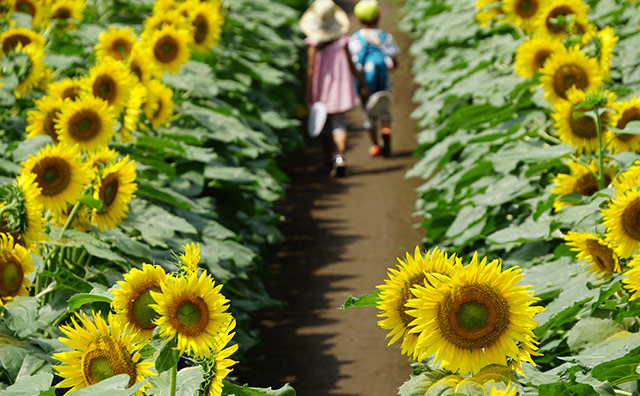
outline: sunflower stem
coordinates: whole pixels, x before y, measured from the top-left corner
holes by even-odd
[[[177,369],[177,362],[171,369],[170,376],[171,374],[170,381],[170,396],[175,396],[176,390]]]
[[[64,235],[64,232],[69,228],[83,204],[82,202],[77,202],[72,209],[72,210],[69,215],[66,222],[60,231],[59,235],[57,239],[58,241],[61,240]]]
[[[598,163],[599,173],[597,178],[598,186],[598,190],[602,190],[605,188],[604,157],[604,153],[603,136],[602,129],[601,120],[598,106],[594,106],[593,110],[594,110],[596,117],[596,127],[598,142]]]
[[[617,389],[614,389],[614,391],[616,395],[627,396],[632,396],[632,393],[630,392],[625,391]]]

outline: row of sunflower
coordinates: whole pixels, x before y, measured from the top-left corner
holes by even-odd
[[[273,226],[278,219],[271,209],[282,190],[275,160],[296,123],[286,119],[296,101],[284,95],[274,95],[271,82],[290,83],[275,67],[295,71],[298,42],[271,43],[279,34],[291,36],[297,11],[283,5],[273,7],[288,19],[270,21],[270,13],[257,14],[266,4],[241,0],[225,8],[219,1],[159,1],[152,4],[33,0],[10,0],[0,3],[2,91],[1,140],[0,233],[0,389],[8,394],[54,394],[57,387],[67,393],[118,394],[273,394],[270,390],[240,387],[224,381],[235,362],[229,356],[254,342],[248,335],[248,313],[269,302],[258,278],[249,275],[264,244],[278,238]],[[225,282],[244,307],[231,312],[229,300],[220,292]],[[260,87],[265,110],[256,107],[251,94],[242,95],[250,86]],[[247,67],[248,58],[259,63],[264,77]],[[230,23],[227,41],[221,44],[225,19]],[[244,13],[254,13],[254,19],[240,24]],[[253,26],[263,24],[261,34],[256,35]],[[269,58],[275,52],[290,59]]]
[[[407,1],[405,22],[417,39],[412,48],[419,106],[413,114],[426,129],[419,135],[421,159],[409,173],[428,180],[419,189],[418,209],[424,214],[428,246],[440,246],[405,257],[373,295],[345,305],[377,305],[381,327],[389,331],[390,345],[402,339],[401,352],[416,361],[411,379],[399,388],[399,395],[484,394],[635,394],[640,347],[637,260],[637,164],[636,98],[638,61],[623,61],[638,31],[636,5],[626,1],[529,0],[473,1],[442,4],[436,1]],[[443,24],[450,27],[446,32],[435,30]],[[473,257],[463,266],[465,255]]]

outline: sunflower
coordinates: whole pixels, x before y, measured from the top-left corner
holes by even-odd
[[[504,14],[504,10],[502,4],[499,0],[476,0],[476,19],[482,28],[487,26],[489,22]]]
[[[72,351],[55,353],[52,357],[63,364],[53,366],[56,374],[65,379],[55,386],[61,388],[71,388],[67,394],[94,384],[116,375],[123,374],[129,375],[129,388],[142,380],[147,376],[155,375],[152,370],[154,363],[140,361],[141,357],[139,351],[141,345],[136,343],[136,334],[115,320],[113,314],[109,313],[108,324],[101,315],[92,312],[93,321],[84,313],[77,313],[71,319],[72,325],[62,325],[58,328],[66,337],[58,338],[61,342],[73,349]],[[144,395],[145,388],[152,387],[147,382],[135,395]]]
[[[78,210],[74,218],[69,226],[72,230],[73,229],[81,231],[86,231],[91,224],[91,209],[85,206],[84,206]],[[59,212],[52,212],[50,220],[51,224],[59,227],[63,227],[67,222],[73,208],[69,207],[63,211]]]
[[[558,131],[558,137],[562,142],[575,146],[578,152],[595,152],[598,146],[597,127],[595,120],[592,117],[586,116],[575,117],[576,112],[585,112],[588,110],[577,107],[585,98],[587,94],[583,91],[572,87],[567,92],[566,96],[567,100],[556,102],[554,106],[555,112],[551,114],[555,122],[555,126]],[[612,126],[612,114],[609,112],[603,112],[600,117],[603,136],[603,142],[610,140],[607,127]],[[614,101],[616,97],[615,93],[604,91],[607,98],[607,103],[604,107],[614,110],[618,107]]]
[[[600,30],[593,29],[587,32],[583,37],[583,48],[596,59],[598,59],[598,63],[602,72],[604,80],[608,80],[610,76],[611,61],[613,50],[617,43],[619,38],[614,34],[614,30],[610,25]]]
[[[0,43],[2,46],[2,53],[7,54],[16,48],[19,44],[24,47],[30,44],[43,48],[45,44],[45,41],[42,35],[30,29],[19,27],[12,27],[0,34]]]
[[[440,361],[442,367],[455,372],[459,369],[462,377],[471,371],[475,373],[489,364],[507,365],[507,356],[518,367],[523,359],[532,363],[531,353],[537,349],[532,329],[538,324],[532,316],[542,311],[542,307],[531,306],[538,300],[528,286],[517,286],[523,275],[518,267],[513,267],[501,272],[499,260],[494,260],[488,263],[485,257],[479,264],[476,252],[469,265],[457,268],[450,276],[430,272],[424,285],[417,285],[411,290],[415,297],[409,300],[405,306],[413,308],[406,313],[416,318],[410,323],[415,327],[410,331],[419,335],[417,346],[421,351],[420,359],[435,354],[434,361]]]
[[[126,326],[138,332],[141,341],[145,341],[150,339],[156,326],[153,322],[158,316],[155,310],[149,306],[155,302],[151,296],[151,291],[160,292],[161,288],[160,286],[167,276],[167,275],[162,267],[144,263],[141,270],[135,268],[124,275],[124,281],[118,281],[119,289],[112,289],[111,293],[113,294],[112,307],[116,313],[115,319],[119,321],[122,327]]]
[[[504,12],[509,15],[516,25],[521,27],[525,32],[532,33],[534,29],[533,28],[534,22],[539,13],[546,3],[546,0],[504,0],[503,3]]]
[[[50,136],[54,143],[58,143],[58,135],[55,127],[55,123],[63,104],[63,100],[57,97],[51,96],[44,96],[34,101],[34,103],[38,110],[31,110],[27,112],[27,121],[26,132],[28,133],[27,137],[32,138],[36,136],[45,135]]]
[[[51,14],[51,18],[55,20],[56,26],[66,31],[73,30],[77,26],[71,21],[81,21],[83,18],[84,0],[57,0],[52,4]]]
[[[52,146],[48,145],[40,150],[36,156],[31,155],[30,159],[23,163],[22,173],[32,173],[36,176],[35,180],[41,190],[38,200],[48,209],[54,211],[64,211],[68,204],[75,204],[81,198],[84,188],[90,183],[89,172],[85,166],[79,159],[79,152],[76,146],[71,147],[63,144]]]
[[[147,101],[144,103],[143,108],[146,118],[150,121],[153,126],[157,128],[167,123],[173,114],[173,90],[157,80],[151,80],[147,86]]]
[[[48,86],[53,80],[53,69],[45,65],[44,68],[43,72],[40,74],[40,78],[36,81],[34,88],[42,91],[46,91],[48,87]]]
[[[220,8],[212,7],[208,4],[204,3],[199,3],[190,11],[189,15],[192,26],[193,38],[193,45],[198,51],[206,52],[220,40],[222,31],[221,27],[224,21]]]
[[[200,244],[191,242],[182,246],[184,251],[184,253],[179,254],[179,260],[183,263],[183,267],[187,274],[197,273],[198,265],[200,261]]]
[[[145,86],[141,84],[136,84],[131,93],[125,110],[120,131],[120,141],[124,143],[133,140],[131,132],[137,129],[142,111],[142,106],[145,101],[146,103],[147,91]]]
[[[210,357],[212,349],[216,348],[216,337],[227,323],[228,313],[225,313],[229,301],[220,292],[222,285],[216,285],[212,277],[205,273],[193,273],[186,276],[172,277],[167,279],[161,286],[162,293],[151,292],[151,297],[158,303],[150,306],[161,316],[153,322],[160,326],[160,335],[172,339],[177,338],[177,349],[186,352],[195,357]]]
[[[547,59],[554,53],[560,49],[564,48],[562,42],[541,36],[532,36],[520,45],[516,51],[515,56],[515,73],[522,77],[527,78],[533,76],[537,71],[543,67]]]
[[[612,198],[607,208],[602,209],[603,223],[606,229],[606,239],[610,244],[614,246],[616,254],[624,258],[632,256],[640,246],[640,190],[636,187],[631,187],[621,193],[616,194],[616,198]]]
[[[0,17],[4,18],[8,18],[10,13],[12,12],[13,6],[13,0],[0,0]]]
[[[632,165],[626,170],[618,175],[613,181],[613,185],[615,188],[617,194],[625,191],[629,188],[637,187],[640,186],[640,163],[637,162]]]
[[[131,160],[126,156],[117,162],[107,166],[103,169],[95,187],[93,197],[101,201],[103,205],[103,210],[93,209],[91,219],[92,223],[97,225],[101,232],[115,228],[126,216],[126,212],[128,209],[128,203],[134,196],[137,186],[135,182],[136,176],[135,161]]]
[[[14,90],[16,97],[19,98],[36,87],[38,86],[45,70],[44,56],[45,58],[44,50],[36,45],[31,44],[24,47],[19,45],[13,50],[16,55],[20,54],[27,57],[30,65],[28,71],[25,75],[18,76],[19,82],[15,87]]]
[[[628,123],[632,121],[640,121],[640,98],[634,97],[633,99],[622,102],[617,109],[618,110],[617,114],[613,117],[612,124],[618,129],[624,130]],[[640,135],[628,134],[616,134],[610,131],[606,139],[611,140],[611,149],[616,153],[629,151],[634,152],[640,151]]]
[[[571,250],[578,253],[576,258],[587,261],[582,266],[588,266],[587,269],[598,275],[610,275],[613,273],[617,273],[622,271],[618,256],[615,253],[611,245],[597,235],[589,233],[583,233],[569,232],[564,238],[568,246],[572,247]]]
[[[160,15],[165,14],[172,11],[175,11],[178,6],[178,5],[175,0],[158,0],[154,2],[153,9],[153,14],[156,15]]]
[[[114,132],[113,130],[114,116],[107,102],[91,95],[85,95],[74,102],[66,102],[55,125],[59,138],[61,142],[69,145],[77,145],[82,152],[92,151],[109,144],[110,139]]]
[[[9,193],[5,200],[9,204],[13,203],[17,209],[17,215],[12,221],[8,221],[0,215],[0,229],[4,229],[7,225],[16,240],[16,241],[28,249],[32,249],[38,241],[43,239],[44,222],[43,213],[43,206],[38,200],[41,190],[35,182],[35,175],[28,173],[24,173],[17,176],[15,187],[7,189]]]
[[[553,0],[546,5],[539,13],[534,25],[535,31],[541,34],[550,36],[559,40],[563,40],[566,36],[568,28],[567,23],[568,17],[576,28],[583,30],[587,23],[587,17],[589,6],[580,0]]]
[[[570,49],[560,49],[550,56],[541,70],[541,84],[545,90],[544,96],[550,103],[554,104],[563,100],[567,100],[567,91],[572,87],[585,91],[595,90],[601,87],[603,83],[601,74],[596,60],[588,57],[581,52],[577,46]]]
[[[229,314],[228,319],[228,325],[224,326],[225,330],[216,337],[214,349],[215,353],[213,360],[212,374],[208,380],[206,396],[222,396],[223,380],[234,370],[230,367],[237,363],[237,362],[229,358],[232,354],[236,352],[238,348],[238,344],[227,346],[236,333],[232,333],[236,325],[235,321]]]
[[[129,27],[116,28],[115,26],[111,25],[107,31],[103,31],[99,36],[99,43],[94,46],[97,53],[97,57],[102,60],[106,57],[110,57],[116,60],[123,61],[127,59],[138,39],[133,28]]]
[[[160,29],[153,32],[148,40],[148,45],[151,49],[152,59],[161,69],[171,73],[179,71],[181,65],[187,62],[190,57],[189,46],[192,42],[192,38],[187,29],[177,29],[171,26],[165,25]]]
[[[86,89],[86,85],[80,80],[75,78],[67,78],[60,81],[49,84],[47,91],[51,96],[58,97],[62,99],[69,99],[73,101],[81,97],[83,93],[88,92]]]
[[[626,289],[631,293],[634,293],[630,296],[629,300],[634,300],[640,297],[640,256],[635,255],[632,259],[628,264],[630,269],[626,271],[625,276],[622,281]]]
[[[109,165],[115,161],[119,154],[117,151],[106,146],[104,146],[99,149],[91,152],[89,152],[85,160],[85,164],[96,174],[99,174],[101,170]]]
[[[136,78],[139,83],[147,84],[154,79],[162,79],[162,72],[158,66],[153,62],[148,61],[152,55],[150,49],[138,42],[134,45],[130,54],[127,60],[127,66],[132,75]]]
[[[423,256],[418,246],[416,246],[413,258],[407,251],[405,261],[398,260],[398,269],[388,268],[388,278],[384,284],[376,287],[381,290],[377,308],[382,312],[377,316],[384,318],[377,323],[382,328],[390,331],[386,338],[391,338],[388,345],[393,344],[402,337],[401,353],[416,359],[420,352],[416,347],[418,336],[410,332],[413,318],[407,314],[406,302],[414,296],[411,291],[412,286],[424,284],[427,273],[437,273],[450,275],[455,266],[460,265],[460,259],[456,258],[455,254],[448,257],[446,253],[436,248]]]
[[[14,242],[14,238],[10,234],[0,233],[0,305],[4,305],[15,297],[28,295],[29,281],[27,277],[30,273],[34,272],[33,261],[28,252],[24,247]]]
[[[173,27],[174,29],[189,30],[191,26],[187,18],[174,9],[170,11],[159,13],[155,13],[151,16],[146,18],[144,21],[145,31],[145,35],[148,35],[165,27]]]
[[[555,185],[551,192],[561,198],[570,194],[577,194],[585,196],[590,196],[598,191],[598,183],[593,174],[598,174],[598,167],[594,159],[585,165],[579,161],[569,160],[568,164],[570,172],[569,174],[558,174],[553,181]],[[605,167],[605,188],[615,176],[615,168],[611,167]],[[557,212],[563,207],[572,204],[555,199],[553,206],[553,210]]]
[[[12,8],[13,12],[20,12],[31,15],[32,20],[32,28],[42,27],[47,18],[48,7],[43,1],[35,0],[13,0],[13,6]]]
[[[131,74],[124,64],[112,58],[106,57],[95,66],[90,69],[90,74],[86,82],[90,90],[93,95],[106,101],[113,109],[116,114],[119,114],[126,104],[132,88],[135,84],[135,78]]]

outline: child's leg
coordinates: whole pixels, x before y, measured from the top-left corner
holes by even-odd
[[[331,175],[341,177],[345,175],[346,171],[346,163],[344,159],[347,143],[347,131],[343,113],[337,113],[335,114],[330,114],[327,120],[329,123],[331,130],[331,134],[336,151],[333,164]]]
[[[383,142],[382,153],[385,157],[390,156],[391,152],[391,113],[386,113],[381,118],[381,122],[382,130],[381,128]]]

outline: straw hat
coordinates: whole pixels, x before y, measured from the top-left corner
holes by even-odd
[[[346,34],[349,29],[349,19],[345,11],[334,3],[332,0],[315,0],[312,4],[305,12],[301,18],[299,24],[302,31],[307,37],[315,39],[321,42],[330,41],[338,38]]]

